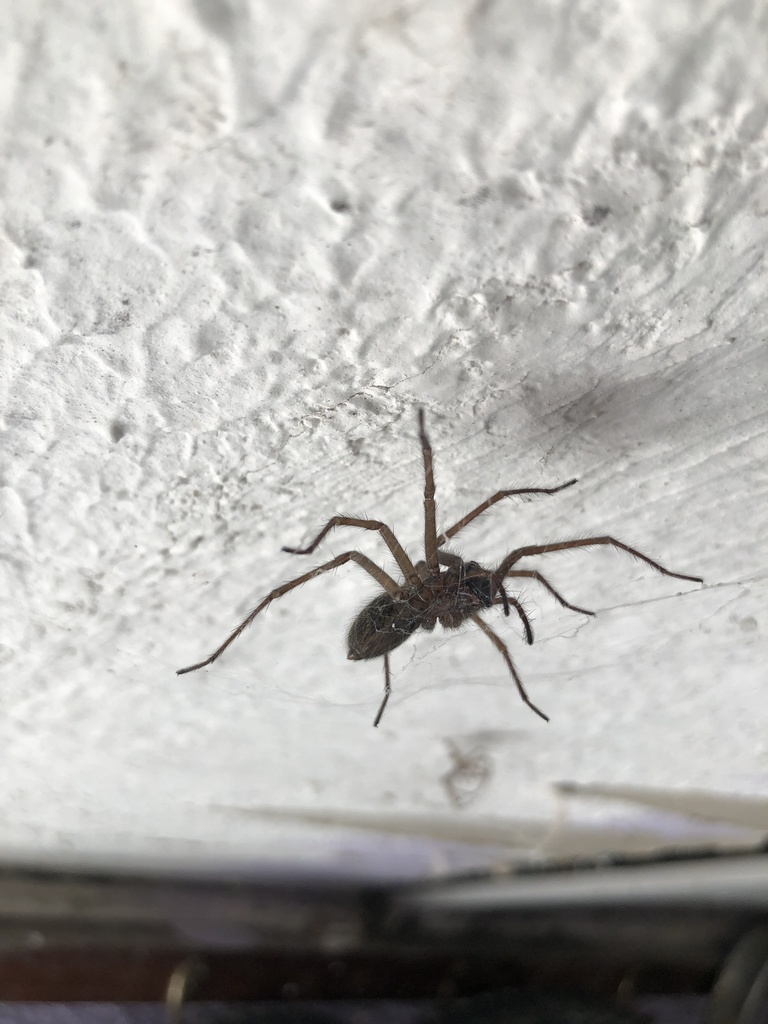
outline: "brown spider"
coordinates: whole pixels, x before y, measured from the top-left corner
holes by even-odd
[[[380,584],[384,592],[365,605],[351,624],[347,638],[349,660],[366,660],[384,656],[385,693],[373,724],[377,728],[391,693],[389,653],[420,628],[431,632],[438,621],[445,629],[457,629],[469,618],[487,635],[503,657],[524,703],[547,722],[550,718],[530,701],[504,641],[479,617],[483,610],[501,604],[507,616],[513,606],[520,619],[529,645],[534,641],[529,618],[519,601],[505,592],[504,579],[523,578],[538,581],[564,608],[590,616],[596,613],[570,604],[539,571],[513,568],[523,557],[581,547],[608,545],[625,551],[667,576],[702,584],[700,577],[671,572],[649,557],[608,535],[517,548],[508,554],[495,569],[488,569],[473,561],[465,561],[456,554],[440,550],[445,543],[494,504],[507,497],[554,494],[577,483],[576,478],[553,488],[530,488],[498,491],[441,534],[437,534],[435,494],[431,446],[425,430],[423,409],[418,410],[418,421],[425,473],[424,504],[425,560],[413,563],[389,527],[384,522],[337,515],[330,519],[310,544],[302,549],[283,547],[284,552],[303,555],[312,553],[324,537],[337,526],[348,526],[378,532],[388,546],[405,579],[399,583],[359,551],[347,551],[307,573],[272,590],[215,651],[203,661],[177,671],[179,675],[211,665],[269,603],[312,578],[353,560]]]

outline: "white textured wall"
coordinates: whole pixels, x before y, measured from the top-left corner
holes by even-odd
[[[0,281],[1,847],[34,855],[154,854],[249,860],[282,853],[396,871],[440,862],[432,822],[459,839],[478,821],[550,821],[553,781],[763,794],[768,776],[766,605],[768,110],[765,6],[736,0],[532,0],[524,3],[130,2],[114,5],[38,0],[0,12],[2,123]],[[445,526],[498,487],[581,481],[561,496],[495,510],[462,538],[461,551],[492,562],[513,545],[610,531],[680,571],[705,575],[705,588],[661,578],[607,549],[548,556],[539,563],[570,599],[600,612],[593,621],[561,610],[533,584],[522,592],[538,636],[531,649],[497,616],[532,696],[553,718],[545,725],[521,704],[501,660],[482,634],[422,635],[394,655],[394,695],[380,730],[370,728],[383,685],[380,664],[345,661],[344,628],[373,585],[354,565],[310,584],[271,608],[211,670],[178,678],[173,670],[205,656],[272,586],[353,545],[383,559],[382,543],[339,530],[308,564],[279,550],[308,538],[336,510],[382,516],[414,552],[420,543],[420,457],[415,434],[415,407],[424,404],[435,449],[440,512]],[[310,831],[261,816],[261,808],[394,823],[411,814],[414,838],[387,846],[363,832]],[[444,741],[485,751],[491,774],[465,810],[452,808],[440,778],[452,764]]]

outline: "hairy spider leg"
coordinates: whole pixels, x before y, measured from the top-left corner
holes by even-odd
[[[415,563],[415,568],[420,578],[421,582],[426,583],[429,578],[429,573],[427,565],[425,561],[421,560]]]
[[[505,594],[510,605],[514,606],[520,618],[524,628],[526,641],[530,645],[534,644],[534,637],[532,627],[529,618],[522,605],[518,600]],[[493,605],[504,604],[503,597],[499,596],[493,601]]]
[[[303,555],[312,553],[324,537],[333,529],[339,526],[345,526],[378,532],[387,545],[406,579],[413,585],[417,585],[420,580],[415,568],[409,557],[389,526],[380,521],[337,515],[329,520],[310,544],[304,548],[295,548],[283,546],[281,550],[288,553]]]
[[[460,556],[451,552],[443,551],[438,551],[438,562],[446,566],[455,565],[464,561]],[[425,564],[424,562],[419,564]]]
[[[478,614],[474,613],[470,616],[489,638],[502,655],[517,686],[521,698],[526,705],[548,723],[549,717],[530,701],[522,682],[515,668],[507,647],[503,640],[486,624]]]
[[[384,657],[385,689],[384,697],[381,704],[373,724],[374,727],[378,727],[391,693],[391,684],[389,660],[389,654],[385,652]]]
[[[563,490],[577,483],[577,477],[563,484],[552,488],[531,488],[499,491],[467,514],[449,529],[437,537],[437,544],[440,548],[447,540],[453,537],[466,526],[500,500],[508,497],[534,495],[551,495]]]
[[[529,578],[537,581],[564,607],[575,612],[593,616],[597,613],[574,605],[566,601],[562,596],[540,572],[533,570],[515,570],[507,573],[506,578]]]
[[[437,573],[439,569],[437,553],[438,545],[436,530],[436,511],[432,448],[425,429],[424,409],[419,407],[418,414],[419,435],[422,448],[425,476],[424,499],[424,531],[425,559],[430,573]]]
[[[624,551],[649,565],[661,574],[671,577],[698,583],[703,583],[703,579],[695,576],[677,573],[670,571],[657,562],[637,550],[610,536],[593,537],[541,545],[535,545],[518,548],[506,556],[495,571],[503,578],[507,576],[511,567],[523,557],[574,548],[601,545],[608,545]]]
[[[364,555],[356,551],[349,551],[297,578],[274,589],[234,630],[222,645],[214,651],[212,655],[199,663],[177,670],[176,675],[185,674],[207,666],[214,662],[257,616],[261,612],[273,601],[306,582],[351,560],[355,562],[375,579],[386,591],[395,596],[401,591],[398,585],[388,574]]]

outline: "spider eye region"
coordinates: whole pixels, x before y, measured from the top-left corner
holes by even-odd
[[[361,610],[350,626],[347,638],[348,660],[366,660],[379,657],[393,650],[410,637],[422,624],[423,612],[404,600],[397,600],[388,593],[384,593],[375,598]]]

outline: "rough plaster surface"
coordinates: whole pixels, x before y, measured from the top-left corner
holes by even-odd
[[[509,847],[527,845],[514,823],[555,821],[552,783],[607,784],[762,796],[768,781],[766,598],[768,114],[765,6],[740,0],[608,0],[502,3],[129,2],[111,6],[44,0],[4,8],[0,33],[3,119],[0,257],[0,561],[2,620],[0,843],[7,856],[153,856],[252,862],[287,857],[348,870],[412,872],[490,858],[481,847],[455,848],[485,821],[510,825]],[[521,704],[497,652],[477,633],[421,635],[394,655],[394,695],[380,730],[370,728],[383,685],[380,664],[345,661],[345,625],[374,586],[354,565],[315,581],[270,608],[212,669],[178,678],[173,670],[205,656],[271,587],[352,546],[390,565],[377,539],[337,531],[308,563],[279,550],[308,538],[334,511],[375,514],[393,525],[408,550],[419,552],[422,481],[414,411],[424,405],[435,450],[440,519],[445,526],[499,487],[580,482],[562,496],[498,508],[462,535],[459,551],[491,562],[516,544],[611,532],[677,570],[704,575],[704,588],[659,577],[629,558],[604,549],[546,556],[546,573],[571,600],[599,611],[593,620],[564,611],[532,583],[521,591],[538,639],[526,649],[513,622],[496,618],[534,700],[552,715],[548,726]],[[456,809],[442,780],[458,751],[485,764]],[[625,811],[621,821],[675,843],[687,832],[677,819]],[[610,805],[584,813],[610,831]],[[398,834],[385,842],[354,823]]]

